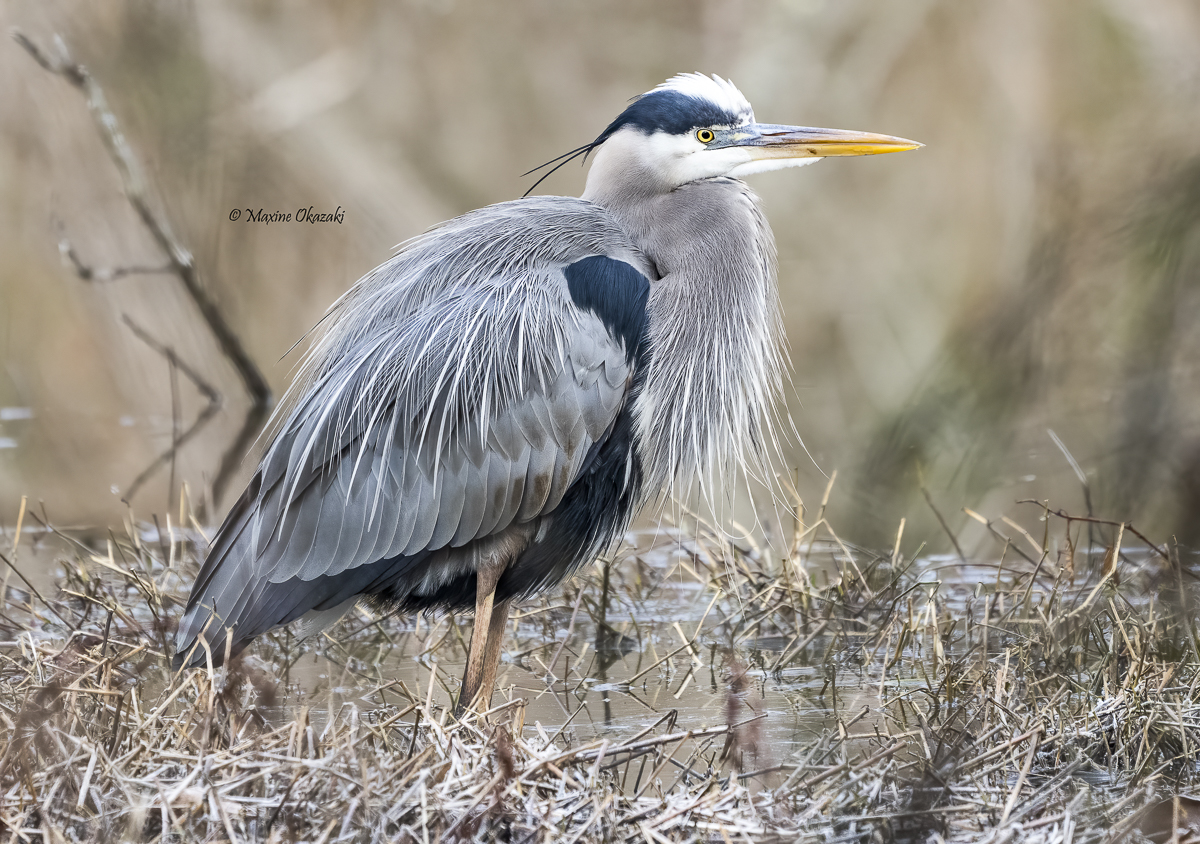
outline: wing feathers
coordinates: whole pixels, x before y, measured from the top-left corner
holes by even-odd
[[[186,650],[206,624],[235,627],[235,644],[311,610],[328,609],[369,588],[411,566],[427,565],[430,552],[465,546],[551,512],[579,474],[593,446],[606,436],[623,402],[634,365],[626,339],[594,303],[582,308],[563,277],[567,261],[542,266],[498,265],[486,255],[497,243],[494,230],[479,230],[479,245],[454,254],[462,269],[457,281],[433,264],[407,280],[372,275],[340,308],[359,322],[349,334],[337,318],[307,364],[306,389],[263,460],[251,486],[225,522],[196,583],[177,641]],[[587,238],[615,236],[598,209],[585,208],[590,222],[577,229]],[[513,211],[511,237],[535,238],[541,229]],[[415,284],[436,282],[445,288],[437,295],[417,294]],[[396,311],[404,284],[414,291]],[[485,261],[493,261],[486,275],[471,276]],[[594,246],[578,246],[584,256],[605,251]],[[345,587],[318,586],[336,576]],[[510,256],[526,254],[510,243]],[[207,635],[213,646],[224,636]]]
[[[449,542],[452,547],[460,547],[479,536],[479,530],[486,514],[489,490],[487,484],[488,462],[487,456],[480,447],[478,460],[465,464],[464,499],[462,510],[454,533]]]
[[[441,468],[438,479],[441,485],[441,494],[439,498],[434,529],[425,546],[431,548],[442,548],[449,544],[456,534],[461,520],[466,500],[469,475],[467,468],[470,464],[466,460],[448,461]]]

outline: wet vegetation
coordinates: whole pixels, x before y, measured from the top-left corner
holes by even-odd
[[[921,491],[937,499],[965,548],[977,548],[987,532],[957,509],[999,512],[1019,498],[1039,498],[1086,513],[1074,472],[1046,430],[1053,429],[1088,477],[1095,512],[1192,543],[1200,484],[1199,186],[1196,141],[1200,125],[1200,12],[1182,0],[1018,0],[1001,6],[934,0],[883,6],[870,0],[679,0],[572,3],[413,0],[387,5],[319,0],[165,4],[134,0],[14,0],[0,9],[2,28],[17,27],[54,59],[56,34],[100,86],[147,178],[145,201],[195,260],[195,275],[277,397],[287,387],[297,358],[285,354],[357,277],[386,258],[396,244],[460,212],[518,196],[533,183],[520,174],[594,137],[633,95],[683,69],[721,73],[743,88],[761,120],[881,131],[925,142],[918,154],[824,163],[753,182],[778,238],[781,291],[794,375],[788,406],[809,451],[787,442],[798,489],[815,501],[835,468],[843,478],[829,514],[847,537],[874,548],[888,545],[901,518],[936,551],[950,551]],[[0,171],[6,174],[0,213],[0,511],[10,520],[23,496],[46,501],[62,524],[119,523],[124,500],[149,513],[188,481],[208,522],[218,520],[254,463],[223,484],[222,456],[241,440],[251,398],[192,297],[171,273],[135,273],[104,283],[101,270],[165,268],[171,260],[144,226],[81,94],[6,37],[0,61]],[[345,210],[344,225],[262,225],[230,220],[231,211],[309,208]],[[569,166],[538,190],[578,195],[585,170]],[[217,409],[167,466],[142,474],[211,408]],[[166,347],[202,381],[197,382],[155,346]],[[94,276],[84,282],[62,245]]]
[[[599,560],[561,594],[525,606],[514,618],[493,709],[459,722],[450,714],[468,633],[462,619],[348,617],[322,638],[298,644],[285,632],[263,639],[227,668],[170,675],[162,651],[195,567],[198,530],[139,525],[88,548],[45,525],[40,542],[65,541],[62,578],[48,595],[23,582],[11,565],[0,652],[0,822],[15,840],[126,841],[712,841],[1165,841],[1198,819],[1188,792],[1200,782],[1200,658],[1194,618],[1194,564],[1175,549],[1141,544],[1132,526],[1043,511],[1041,540],[1002,520],[987,523],[997,540],[995,563],[871,553],[842,542],[822,516],[797,526],[786,555],[728,540],[694,517],[637,536],[611,560]]]

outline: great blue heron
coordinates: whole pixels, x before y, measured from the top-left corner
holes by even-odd
[[[772,436],[769,412],[781,386],[782,338],[772,233],[743,175],[813,162],[821,157],[913,150],[921,144],[891,136],[755,123],[750,104],[734,85],[716,76],[684,73],[634,100],[596,139],[562,158],[595,153],[582,199],[534,196],[465,213],[409,243],[334,303],[289,395],[288,412],[252,480],[221,526],[192,591],[176,637],[176,666],[218,663],[267,630],[299,620],[304,636],[332,623],[359,600],[405,612],[475,609],[474,625],[458,707],[485,705],[490,699],[511,602],[554,585],[616,542],[640,507],[697,475],[709,482],[731,465],[753,465]]]

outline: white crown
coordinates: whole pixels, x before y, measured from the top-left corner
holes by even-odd
[[[715,75],[710,76],[699,73],[683,73],[673,77],[657,86],[653,91],[673,91],[687,96],[712,102],[722,110],[738,116],[740,124],[753,122],[753,110],[747,99],[733,83]]]

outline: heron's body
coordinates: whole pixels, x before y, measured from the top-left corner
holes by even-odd
[[[770,438],[768,417],[780,384],[782,338],[771,231],[749,186],[730,175],[762,164],[700,159],[691,146],[731,158],[739,145],[694,141],[695,122],[741,138],[752,125],[749,106],[727,82],[682,76],[637,101],[588,148],[598,150],[583,199],[539,197],[494,205],[456,218],[418,239],[360,281],[332,310],[291,394],[290,410],[250,485],[226,519],[198,577],[176,639],[177,661],[203,665],[202,639],[216,661],[273,627],[302,619],[312,630],[363,598],[403,611],[476,609],[477,618],[461,705],[490,690],[509,602],[555,584],[618,540],[641,505],[696,474],[710,483],[731,466],[755,461]],[[690,116],[681,105],[708,105]]]
[[[471,608],[474,603],[476,558],[499,549],[523,550],[499,581],[500,599],[552,584],[619,531],[640,497],[641,468],[633,440],[632,383],[644,360],[648,265],[601,208],[574,198],[533,198],[489,207],[449,222],[374,271],[337,306],[305,377],[306,390],[220,534],[196,586],[222,603],[223,594],[237,595],[228,612],[240,621],[235,649],[251,637],[313,610],[331,609],[358,595],[369,595],[408,611]],[[625,300],[595,295],[587,258],[621,262]],[[480,369],[496,375],[480,391]],[[592,521],[595,512],[609,516],[604,525]]]

